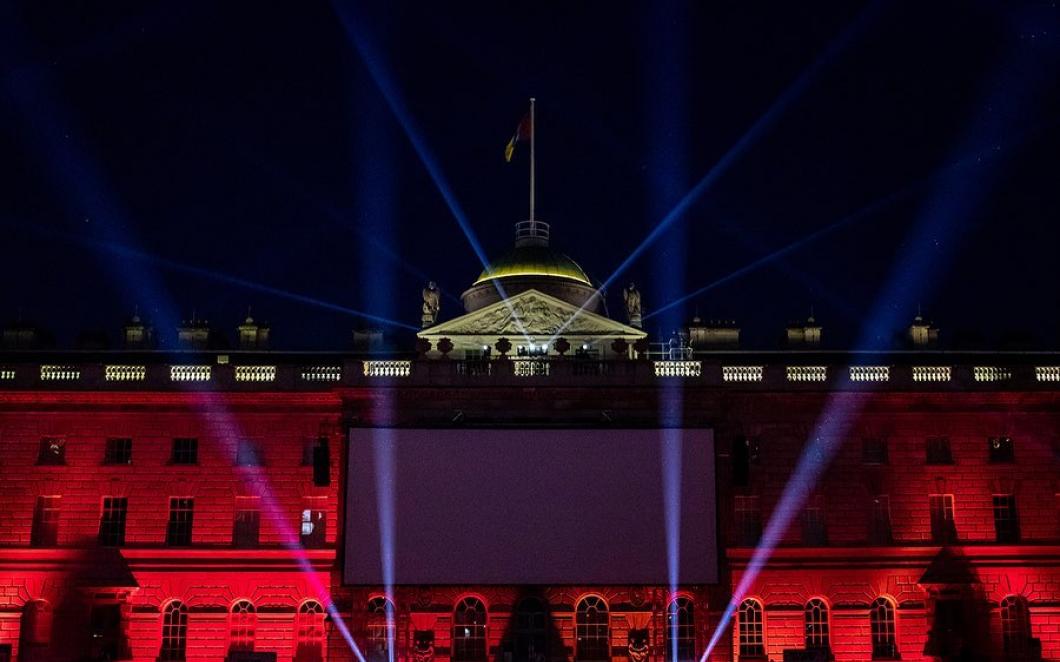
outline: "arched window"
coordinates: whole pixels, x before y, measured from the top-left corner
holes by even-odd
[[[453,662],[484,662],[487,658],[487,644],[486,640],[487,622],[486,606],[478,599],[473,597],[466,597],[457,604],[454,611],[451,658]]]
[[[579,662],[596,661],[606,661],[611,659],[609,616],[607,604],[599,596],[587,596],[578,603],[576,613],[576,658]]]
[[[739,649],[741,657],[765,657],[763,609],[760,603],[752,599],[746,599],[740,606],[738,623]]]
[[[815,598],[806,603],[804,615],[805,633],[805,648],[810,649],[824,649],[829,648],[829,633],[828,608],[824,601]]]
[[[371,598],[368,603],[368,622],[367,626],[368,658],[369,662],[388,662],[390,658],[390,649],[394,642],[395,630],[395,612],[393,603],[383,596]]]
[[[184,604],[174,599],[168,603],[163,610],[162,627],[162,639],[159,660],[163,662],[180,662],[185,660],[185,655],[187,636],[187,626],[188,620],[187,609]]]
[[[548,616],[546,608],[542,600],[536,597],[526,597],[519,601],[516,607],[514,617],[514,662],[533,662],[539,659],[549,659],[547,629]]]
[[[1026,600],[1020,596],[1008,596],[1000,602],[1000,613],[1002,629],[1004,650],[1007,656],[1013,659],[1020,659],[1027,654],[1030,641],[1030,621]]]
[[[307,600],[301,604],[297,612],[295,625],[296,641],[295,662],[322,662],[325,636],[324,625],[324,610],[321,604],[314,600]]]
[[[883,597],[879,597],[872,604],[869,611],[870,629],[872,644],[872,654],[874,660],[888,660],[899,659],[899,654],[896,642],[895,610],[891,601]]]
[[[253,652],[255,635],[256,621],[255,606],[247,600],[242,600],[233,604],[230,613],[230,645],[229,650],[233,652]]]
[[[670,603],[667,614],[666,631],[666,659],[671,662],[686,662],[695,658],[694,606],[692,601],[685,597],[678,597]]]
[[[30,600],[24,604],[21,620],[20,650],[20,660],[43,660],[48,658],[47,649],[50,643],[52,626],[52,612],[50,604],[44,600]]]

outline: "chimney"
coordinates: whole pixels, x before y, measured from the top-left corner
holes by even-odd
[[[688,330],[689,345],[695,350],[714,350],[735,349],[739,347],[739,341],[740,329],[734,320],[716,320],[703,322],[698,316],[693,318]]]
[[[155,347],[153,331],[152,327],[144,323],[136,311],[133,315],[122,328],[122,345],[124,349],[154,349]]]
[[[194,350],[208,349],[210,340],[211,330],[208,321],[198,319],[194,311],[191,320],[185,321],[178,328],[178,345],[179,349]]]
[[[238,326],[239,348],[245,350],[264,350],[268,349],[270,328],[267,324],[255,322],[248,307],[247,316],[242,324]]]
[[[792,348],[820,348],[821,340],[822,328],[816,321],[812,311],[810,315],[804,322],[796,322],[788,325],[786,329],[786,335],[787,345]]]
[[[18,320],[7,325],[3,330],[3,349],[35,349],[40,348],[42,341],[41,333],[38,328],[30,324],[23,322],[20,315]]]
[[[382,350],[384,341],[382,329],[376,328],[361,328],[353,330],[353,342],[354,350],[358,352],[376,352]]]
[[[909,328],[907,332],[908,338],[914,348],[919,349],[931,348],[937,346],[939,330],[929,322],[925,321],[918,307],[918,312]]]

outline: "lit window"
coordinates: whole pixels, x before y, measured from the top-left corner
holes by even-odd
[[[936,543],[943,544],[955,542],[957,537],[954,515],[954,496],[949,494],[931,494],[929,500],[932,540]]]
[[[807,604],[804,612],[805,634],[805,645],[807,649],[826,649],[830,647],[829,636],[828,607],[821,599],[812,599]]]
[[[187,546],[192,544],[192,530],[194,511],[194,498],[170,498],[170,506],[166,540],[167,546]]]
[[[99,544],[105,546],[123,546],[125,542],[125,533],[127,514],[127,497],[104,497],[102,503],[102,509],[98,537]]]
[[[579,662],[590,661],[606,661],[611,659],[609,616],[607,604],[600,598],[596,596],[587,596],[578,603],[576,614],[576,658]]]
[[[31,534],[31,546],[38,547],[47,547],[56,546],[58,539],[58,530],[61,496],[37,496]]]
[[[869,611],[870,631],[872,646],[872,656],[874,660],[899,660],[899,654],[896,642],[895,610],[893,605],[887,598],[879,597],[872,604]]]
[[[230,632],[230,652],[253,652],[255,635],[256,621],[255,607],[250,601],[242,600],[235,603],[231,608],[229,628]]]
[[[387,662],[390,658],[389,652],[393,646],[395,634],[395,612],[393,604],[384,597],[380,596],[371,599],[368,604],[368,662]]]
[[[1031,642],[1030,629],[1030,620],[1026,600],[1020,596],[1008,596],[1000,602],[1000,614],[1003,638],[1003,645],[1006,656],[1012,659],[1023,659],[1028,654]]]
[[[169,602],[163,610],[161,646],[159,657],[160,662],[182,662],[185,658],[187,634],[187,608],[180,602],[175,600]]]
[[[740,657],[765,657],[763,610],[761,604],[754,600],[748,599],[741,604],[739,611],[738,625],[739,651]]]
[[[487,644],[486,640],[487,616],[484,604],[475,597],[467,597],[460,601],[454,609],[451,658],[452,662],[485,662],[487,658]]]
[[[992,504],[996,536],[997,543],[1014,543],[1020,540],[1020,532],[1015,495],[1011,494],[993,494]]]
[[[324,609],[320,603],[314,600],[307,600],[300,605],[296,618],[295,628],[296,638],[296,649],[294,659],[298,662],[322,662],[325,637],[324,621],[325,617]]]
[[[696,659],[695,640],[694,605],[690,598],[680,597],[670,603],[667,615],[666,634],[666,659],[671,662],[686,662]]]
[[[319,548],[324,546],[326,542],[326,516],[324,511],[307,508],[302,511],[300,523],[300,535],[301,545],[305,548]]]

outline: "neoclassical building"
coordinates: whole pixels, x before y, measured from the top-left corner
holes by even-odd
[[[250,318],[239,328],[239,349],[210,349],[208,326],[196,320],[182,327],[180,349],[157,349],[143,320],[125,326],[121,350],[41,349],[26,326],[10,329],[0,369],[0,660],[413,660],[420,662],[667,660],[1060,660],[1060,355],[1046,352],[950,352],[932,347],[934,331],[918,318],[907,351],[868,353],[823,350],[816,321],[791,327],[784,351],[741,350],[734,326],[693,323],[676,345],[654,346],[639,327],[636,295],[625,314],[611,315],[593,281],[569,258],[550,248],[547,225],[519,226],[516,248],[485,271],[463,295],[464,313],[447,319],[425,293],[424,328],[399,351],[308,353],[266,349],[264,329]],[[407,556],[396,555],[394,582],[351,583],[344,564],[387,535],[349,526],[368,486],[347,479],[357,452],[350,439],[410,430],[447,430],[446,439],[517,430],[519,439],[561,431],[611,431],[617,440],[626,431],[710,431],[713,502],[685,514],[682,526],[708,528],[714,576],[695,582],[646,581],[637,564],[572,563],[554,550],[597,560],[576,535],[523,537],[519,548],[528,569],[571,568],[560,583],[400,583]],[[574,477],[581,489],[547,516],[591,528],[613,513],[589,538],[614,551],[667,516],[631,506],[626,517],[605,507],[635,490],[614,484],[618,456]],[[406,508],[400,481],[391,496],[399,514],[423,510],[441,522],[436,545],[472,554],[512,552],[477,522],[497,503],[496,478],[483,460],[482,481],[459,485],[469,507],[454,511],[427,497]],[[666,489],[665,473],[646,465],[635,480],[645,495]]]

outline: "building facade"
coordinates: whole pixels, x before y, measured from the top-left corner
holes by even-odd
[[[428,294],[417,351],[386,356],[241,350],[39,351],[29,343],[0,355],[0,660],[411,660],[425,662],[664,660],[1060,660],[1060,357],[1054,353],[953,353],[929,349],[873,354],[822,351],[813,341],[782,352],[739,351],[727,346],[650,349],[629,308],[631,325],[614,322],[599,307],[580,324],[565,321],[598,304],[572,264],[552,255],[525,260],[525,253],[504,263],[519,288],[494,301],[475,283],[467,315],[442,323]],[[358,532],[344,530],[344,503],[357,492],[344,478],[351,428],[658,428],[666,421],[714,430],[719,581],[703,585],[347,585],[341,563]],[[585,476],[585,499],[592,500],[594,476]]]

